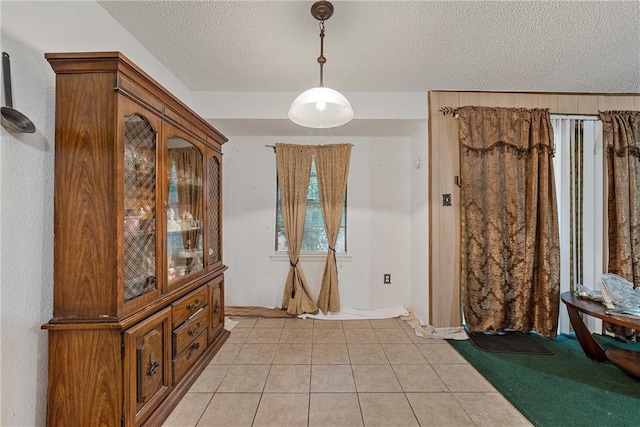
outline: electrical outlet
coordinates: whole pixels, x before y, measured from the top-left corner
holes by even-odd
[[[383,283],[386,284],[391,284],[391,274],[389,273],[385,273],[383,276]]]

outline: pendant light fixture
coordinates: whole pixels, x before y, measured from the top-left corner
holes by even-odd
[[[348,100],[340,92],[323,86],[323,66],[326,62],[323,52],[323,44],[325,32],[324,21],[331,17],[334,9],[332,4],[328,1],[316,1],[311,8],[311,15],[319,21],[320,31],[320,55],[317,60],[320,66],[320,82],[319,86],[308,90],[300,94],[293,102],[288,113],[289,119],[298,125],[311,128],[331,128],[346,124],[353,118],[354,112]]]

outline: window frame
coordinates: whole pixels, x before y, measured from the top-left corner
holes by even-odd
[[[274,219],[275,228],[274,233],[274,245],[273,247],[274,253],[270,258],[273,260],[289,260],[289,253],[288,249],[284,250],[279,248],[279,235],[281,230],[284,234],[284,226],[280,227],[278,217],[281,211],[280,204],[280,191],[278,179],[276,174],[275,216]],[[339,227],[344,229],[344,251],[336,251],[336,259],[340,261],[349,261],[352,259],[348,253],[348,234],[347,230],[348,226],[348,217],[347,213],[348,207],[348,187],[345,191],[345,195],[343,203],[342,219],[344,226]],[[306,251],[301,249],[300,254],[300,258],[309,261],[325,261],[326,259],[328,248],[326,250],[316,251]],[[310,202],[317,203],[322,215],[322,208],[320,200],[319,189],[318,190],[318,196],[317,200],[307,198],[307,210]],[[315,156],[313,156],[309,183],[310,186],[315,168]],[[305,232],[307,227],[307,218],[305,215]],[[323,221],[322,231],[326,237],[326,233],[324,229],[324,223]],[[315,176],[317,179],[317,171]]]

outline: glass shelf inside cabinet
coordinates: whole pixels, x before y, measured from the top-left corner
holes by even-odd
[[[167,277],[170,284],[195,273],[203,269],[203,218],[204,214],[202,181],[203,177],[203,156],[199,149],[181,138],[174,137],[168,139],[168,168],[167,172],[168,198],[166,205],[167,228],[167,258],[168,262]]]
[[[150,124],[144,117],[135,114],[125,118],[124,161],[124,300],[128,301],[157,289],[156,272],[156,233],[155,229],[156,211],[156,141],[157,135]]]

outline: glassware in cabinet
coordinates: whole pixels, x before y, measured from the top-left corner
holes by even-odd
[[[167,198],[165,206],[166,212],[167,247],[167,279],[169,286],[204,269],[203,248],[203,220],[204,216],[203,191],[203,156],[200,148],[181,137],[173,136],[167,139]]]
[[[124,300],[128,301],[140,296],[158,289],[156,274],[156,181],[157,133],[146,118],[138,114],[133,114],[125,117],[124,156],[124,292]]]

